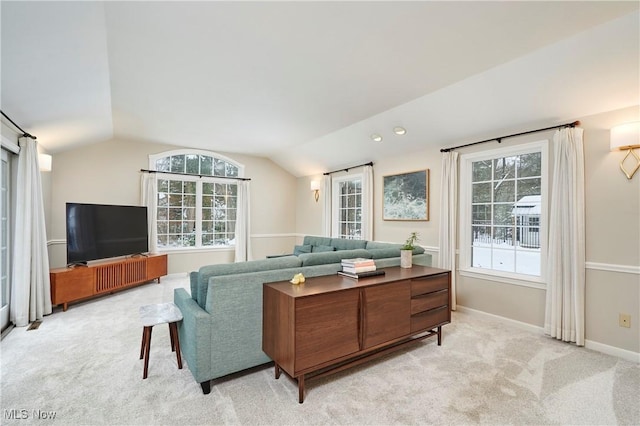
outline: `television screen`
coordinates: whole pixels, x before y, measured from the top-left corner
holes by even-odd
[[[148,239],[147,208],[139,206],[106,205],[73,203],[66,203],[66,212],[67,264],[85,263],[92,260],[144,253],[148,251]]]

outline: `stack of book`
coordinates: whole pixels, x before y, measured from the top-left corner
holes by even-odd
[[[380,270],[376,270],[375,262],[371,259],[361,258],[356,258],[352,259],[342,259],[342,271],[337,273],[355,279],[379,275],[383,275],[384,271]]]

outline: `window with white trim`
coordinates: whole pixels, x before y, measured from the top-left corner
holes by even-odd
[[[522,280],[541,282],[544,275],[544,259],[546,255],[547,181],[547,140],[510,147],[462,155],[460,173],[460,262],[462,270]]]
[[[235,242],[235,224],[237,213],[238,182],[226,177],[243,177],[243,166],[216,153],[197,150],[177,150],[150,156],[150,169],[168,173],[158,174],[157,181],[157,227],[158,245],[160,249],[220,247],[234,246]]]
[[[354,239],[362,239],[363,225],[363,178],[361,174],[333,178],[332,184],[333,192],[333,197],[332,204],[334,207],[333,216],[333,228],[332,235],[337,238]]]

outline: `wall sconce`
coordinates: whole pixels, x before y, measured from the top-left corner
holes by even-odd
[[[640,147],[640,121],[623,124],[613,127],[610,131],[610,150],[628,150],[626,155],[621,161],[619,166],[628,179],[631,179],[635,173],[640,167],[640,156],[633,149]],[[635,157],[636,163],[631,171],[627,171],[624,166],[625,161],[627,160],[629,156]]]
[[[43,172],[50,172],[52,169],[52,156],[47,154],[38,154],[39,169]]]
[[[318,202],[319,198],[320,182],[315,180],[312,180],[310,184],[310,188],[314,193],[314,197],[316,202]]]

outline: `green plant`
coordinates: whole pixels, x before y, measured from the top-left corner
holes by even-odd
[[[405,243],[402,248],[404,250],[413,250],[417,241],[419,241],[418,233],[416,232],[411,232]]]

